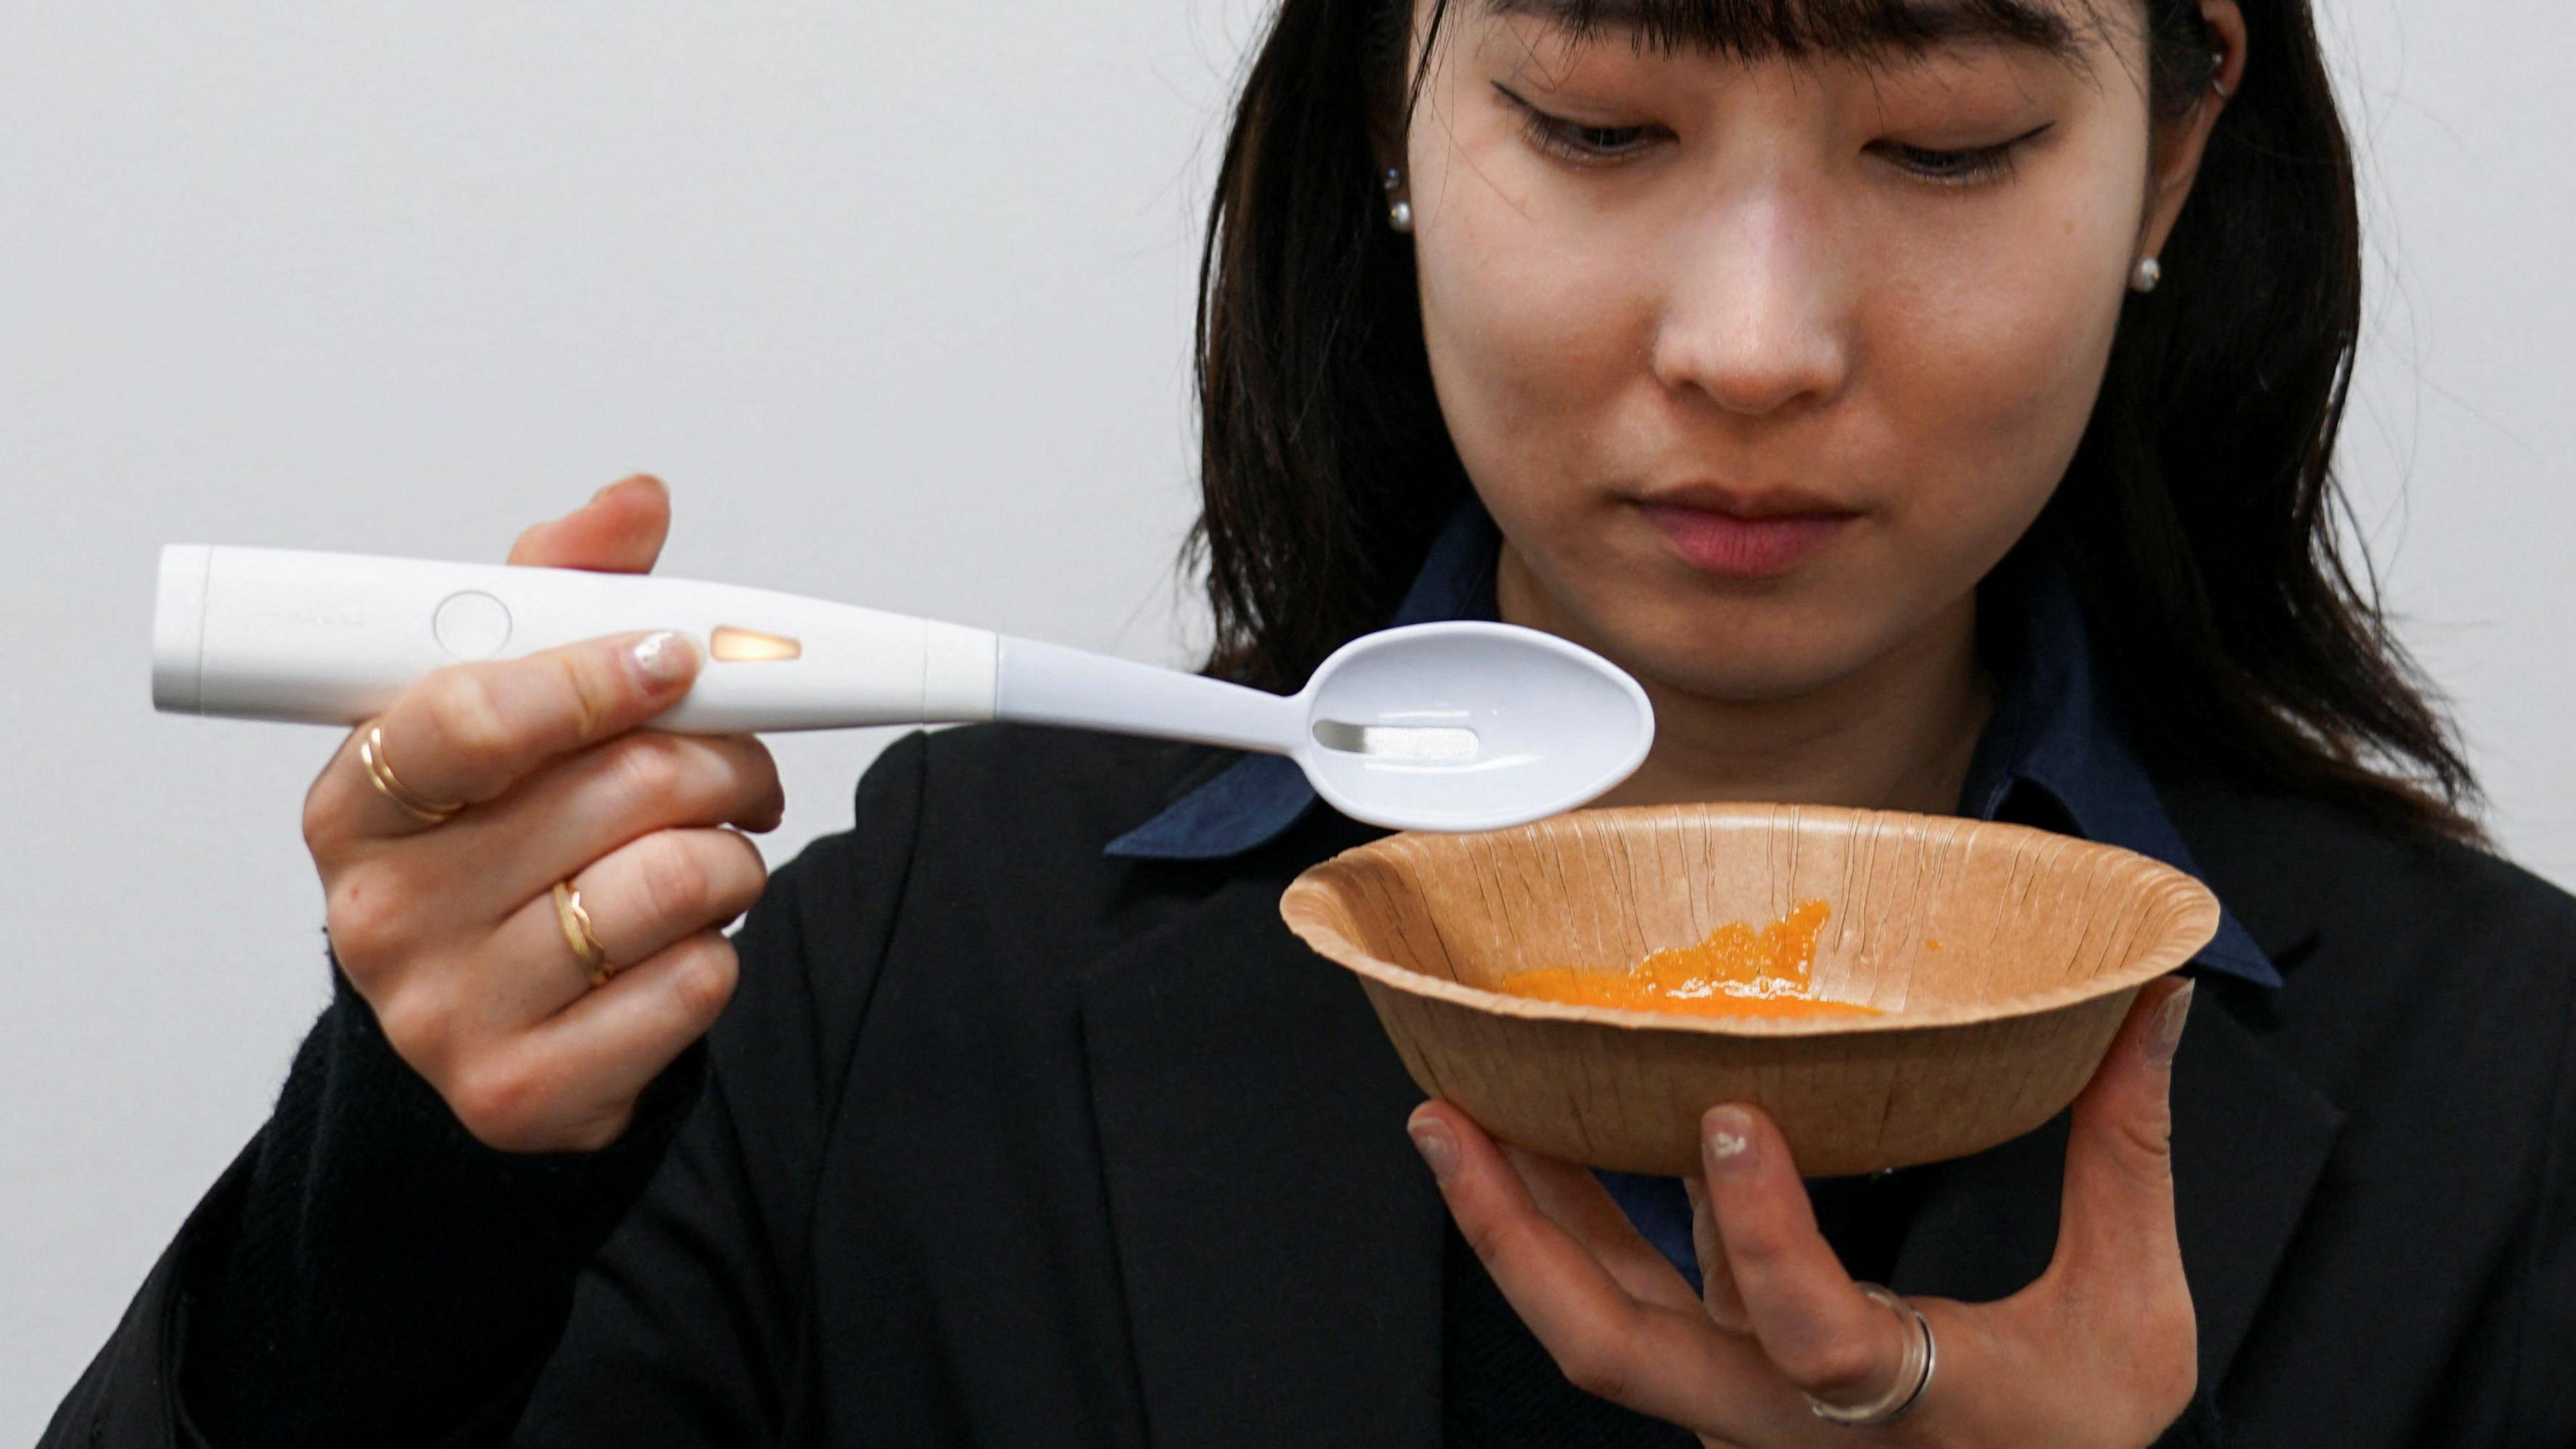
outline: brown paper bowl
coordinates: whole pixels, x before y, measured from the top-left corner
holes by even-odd
[[[1413,1079],[1502,1138],[1563,1159],[1620,1171],[1682,1176],[1697,1171],[1699,1115],[1722,1101],[1752,1102],[1778,1121],[1805,1176],[1846,1175],[1970,1154],[2034,1129],[2071,1102],[2099,1063],[2140,985],[2183,964],[2215,935],[2219,907],[2197,880],[2134,853],[2021,827],[1951,818],[1812,807],[1684,806],[1587,810],[1507,831],[1462,835],[1403,833],[1342,854],[1302,873],[1282,897],[1282,917],[1317,952],[1357,973]],[[1727,1018],[1556,1004],[1487,990],[1502,973],[1544,967],[1628,968],[1654,949],[1691,944],[1725,921],[1769,922],[1810,898],[1829,903],[1812,979],[1817,995],[1881,1007],[1885,1017]]]

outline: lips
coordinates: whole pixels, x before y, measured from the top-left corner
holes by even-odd
[[[1703,487],[1676,491],[1640,501],[1642,511],[1684,561],[1701,572],[1728,578],[1769,579],[1790,572],[1859,518],[1859,513],[1810,496],[1786,492],[1741,496]]]

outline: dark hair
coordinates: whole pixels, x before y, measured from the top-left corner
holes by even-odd
[[[2022,546],[2070,549],[2109,684],[2148,749],[2359,808],[2375,818],[2477,840],[2475,783],[2446,715],[2380,613],[2366,559],[2348,557],[2338,531],[2345,509],[2330,466],[2358,333],[2362,270],[2352,158],[2305,0],[2241,0],[2251,47],[2242,85],[2212,133],[2192,197],[2165,249],[2166,285],[2127,304],[2088,430],[2057,492]],[[1438,526],[1469,492],[1428,375],[1410,246],[1384,225],[1377,145],[1408,111],[1421,75],[1408,76],[1411,0],[1283,0],[1247,75],[1225,151],[1203,251],[1197,334],[1204,510],[1189,543],[1215,613],[1213,675],[1293,690],[1333,647],[1385,622]],[[1644,43],[1755,56],[1913,46],[1903,0],[1545,0],[1577,29],[1614,16]],[[2148,7],[2151,102],[2160,118],[2185,113],[2212,80],[2211,40],[2193,0],[2134,0]],[[1970,0],[1980,22],[2000,29],[2046,15],[2015,0]]]

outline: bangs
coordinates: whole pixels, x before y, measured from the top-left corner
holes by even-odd
[[[1583,42],[1608,34],[1625,34],[1643,50],[1712,52],[1747,60],[1816,55],[1860,59],[1919,53],[1950,44],[1985,43],[2027,48],[2072,61],[2077,51],[2077,21],[2089,17],[2092,0],[1471,0],[1491,15],[1539,20]]]

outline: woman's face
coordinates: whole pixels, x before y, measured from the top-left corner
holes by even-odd
[[[2063,11],[2073,54],[1971,35],[1918,54],[1742,61],[1695,51],[1656,52],[1615,26],[1578,43],[1541,0],[1452,0],[1405,153],[1430,369],[1456,449],[1507,540],[1502,581],[1507,613],[1594,645],[1657,683],[1706,697],[1755,702],[1830,686],[1969,608],[1974,586],[2033,521],[2070,461],[2093,405],[2133,267],[2149,242],[2150,146],[2143,40],[2125,6]]]

